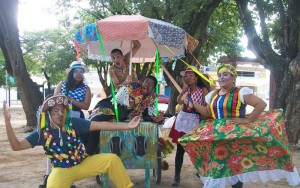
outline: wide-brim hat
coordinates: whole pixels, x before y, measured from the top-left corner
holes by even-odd
[[[48,110],[52,107],[56,105],[63,105],[64,107],[68,105],[68,100],[66,96],[61,94],[59,95],[55,95],[48,98],[44,100],[44,101],[40,109],[41,109],[43,113],[44,112]]]
[[[185,73],[188,72],[196,72],[193,70],[198,70],[197,67],[193,66],[191,66],[187,67],[183,72],[182,70],[180,73],[181,76],[185,76]]]
[[[70,67],[66,69],[67,74],[68,73],[73,69],[78,68],[82,68],[84,70],[84,74],[85,73],[89,72],[89,70],[83,62],[79,61],[73,61],[70,66]]]
[[[207,89],[210,89],[210,83],[204,79],[199,76],[197,72],[196,74],[196,71],[200,72],[200,73],[208,79],[209,79],[208,75],[207,74],[202,72],[203,71],[198,70],[197,67],[193,66],[191,66],[187,67],[183,72],[182,70],[180,73],[181,76],[185,76],[185,73],[188,72],[195,72],[196,75],[200,77],[200,80],[201,78],[203,83]]]

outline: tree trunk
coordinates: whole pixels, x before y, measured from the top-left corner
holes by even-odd
[[[300,53],[298,53],[298,56],[290,63],[289,68],[289,74],[291,78],[290,79],[291,83],[293,83],[289,89],[288,95],[287,98],[286,114],[285,119],[285,123],[287,130],[289,141],[291,143],[297,143],[299,138],[300,138],[300,118],[299,114],[300,104],[299,100],[300,98]]]
[[[297,20],[299,19],[299,11],[300,1],[296,0],[290,0],[287,8],[285,12],[281,12],[279,16],[286,19],[281,19],[282,33],[284,41],[280,50],[281,54],[276,53],[265,39],[263,40],[259,37],[256,31],[254,22],[248,7],[248,0],[236,0],[241,17],[241,22],[242,20],[244,30],[247,36],[249,45],[251,49],[261,61],[264,66],[270,70],[274,77],[276,86],[274,102],[274,108],[282,108],[285,112],[285,123],[288,135],[289,142],[294,144],[298,142],[300,136],[299,132],[300,128],[300,117],[298,117],[298,112],[300,105],[299,96],[300,98],[300,84],[299,65],[300,61],[299,54],[299,42],[298,38],[299,28],[299,24]],[[298,52],[298,55],[294,52]]]
[[[9,74],[13,76],[17,87],[20,94],[21,100],[25,114],[26,114],[27,126],[34,127],[36,126],[36,111],[41,103],[42,105],[43,98],[42,94],[39,90],[37,84],[32,81],[27,71],[20,46],[19,36],[17,24],[18,0],[12,0],[8,1],[0,1],[0,44],[6,63],[6,67]]]
[[[112,92],[111,93],[111,88],[107,81],[108,79],[109,74],[108,73],[108,65],[103,62],[101,63],[100,61],[100,65],[97,68],[98,77],[105,93],[107,95],[105,96],[110,96]]]

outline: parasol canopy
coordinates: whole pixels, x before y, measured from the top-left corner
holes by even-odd
[[[132,62],[153,62],[155,59],[156,48],[159,50],[160,57],[167,59],[174,57],[180,58],[184,56],[187,50],[191,52],[195,49],[198,44],[198,41],[192,37],[184,30],[170,23],[155,19],[148,18],[140,15],[114,15],[83,27],[77,30],[75,34],[75,44],[78,48],[79,51],[87,54],[89,59],[98,60],[106,60],[111,61],[110,56],[110,51],[116,48],[121,50],[125,53],[129,52],[131,48],[131,40],[139,40],[141,46],[137,53],[132,58]],[[99,37],[101,36],[105,54],[103,53],[99,41]]]

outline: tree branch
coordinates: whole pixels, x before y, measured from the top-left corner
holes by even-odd
[[[285,65],[281,63],[282,61],[281,57],[275,53],[271,47],[261,40],[256,31],[253,19],[252,18],[251,14],[248,8],[248,4],[247,0],[236,0],[237,6],[241,16],[241,22],[242,22],[245,33],[248,39],[248,48],[252,49],[255,54],[257,58],[261,59],[261,63],[268,69],[275,72],[274,67],[278,67],[276,68],[282,67],[283,70],[285,67]]]
[[[265,16],[264,8],[262,4],[263,2],[260,0],[256,0],[257,4],[257,7],[260,20],[260,25],[262,29],[263,41],[267,44],[265,45],[271,46],[269,38],[267,26],[265,20],[266,17]]]
[[[299,38],[299,23],[298,21],[300,13],[299,9],[300,5],[300,1],[298,0],[290,0],[289,3],[287,13],[287,15],[284,26],[284,44],[286,47],[287,52],[287,56],[290,60],[294,59],[297,55],[299,50],[298,42]]]

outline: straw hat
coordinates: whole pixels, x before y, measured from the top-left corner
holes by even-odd
[[[182,70],[180,73],[181,76],[185,76],[185,73],[188,72],[195,72],[192,70],[198,70],[197,67],[193,66],[191,66],[187,67],[183,72]]]
[[[85,73],[89,72],[89,70],[83,62],[79,61],[73,61],[70,66],[70,67],[66,69],[67,74],[68,73],[73,69],[78,68],[82,68],[84,70],[84,74]]]
[[[196,72],[193,70],[196,70],[200,72],[202,74],[207,78],[208,78],[208,75],[204,73],[202,73],[204,72],[200,70],[200,71],[196,68],[198,67],[192,66],[190,66],[185,69],[185,70],[180,72],[181,77],[182,76],[185,76],[185,73],[188,72]],[[210,89],[210,83],[199,76],[205,86],[209,91]],[[194,74],[198,75],[197,73]]]

